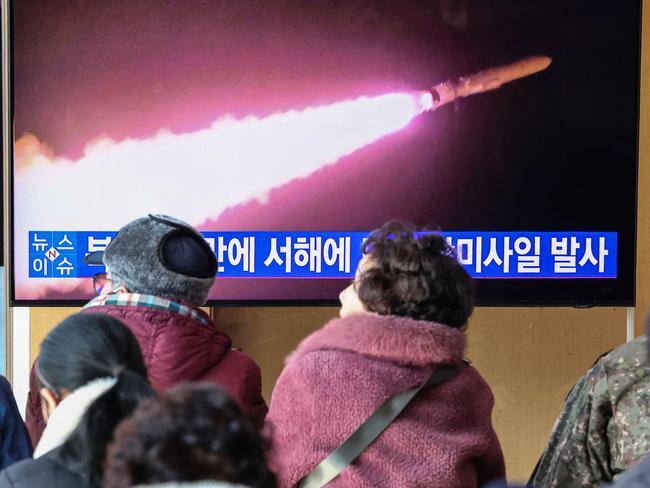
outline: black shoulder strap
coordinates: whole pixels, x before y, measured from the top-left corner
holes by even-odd
[[[320,488],[334,479],[350,464],[384,431],[422,389],[440,384],[456,376],[468,363],[464,362],[459,365],[442,365],[435,368],[426,382],[419,386],[398,394],[388,399],[367,419],[357,429],[352,435],[299,482],[299,488]]]

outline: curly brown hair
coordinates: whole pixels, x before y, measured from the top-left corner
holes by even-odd
[[[416,234],[414,226],[405,222],[391,221],[374,231],[364,243],[363,252],[368,261],[356,282],[357,295],[367,310],[383,315],[394,315],[435,322],[457,328],[463,327],[472,313],[474,305],[474,289],[473,280],[456,258],[455,250],[438,233],[426,233]]]
[[[177,386],[155,398],[142,402],[131,418],[123,422],[115,432],[114,440],[109,449],[104,477],[104,488],[124,488],[132,486],[176,481],[185,482],[204,480],[217,480],[259,488],[276,488],[276,480],[266,463],[265,455],[267,446],[256,424],[221,390],[212,384],[196,383]]]

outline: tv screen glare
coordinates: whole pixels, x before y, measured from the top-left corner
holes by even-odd
[[[11,74],[10,113],[14,122],[11,162],[11,298],[14,305],[82,304],[94,295],[91,277],[104,269],[83,264],[84,254],[104,248],[123,225],[146,214],[167,214],[184,220],[201,230],[217,255],[221,267],[210,295],[211,304],[333,304],[354,274],[364,236],[387,221],[398,218],[442,233],[456,249],[458,259],[476,279],[479,305],[632,305],[634,301],[636,198],[641,1],[609,0],[481,1],[283,0],[226,2],[197,0],[26,0],[9,2]]]

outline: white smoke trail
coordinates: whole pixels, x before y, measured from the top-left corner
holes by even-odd
[[[77,161],[56,157],[34,136],[26,135],[16,142],[14,193],[14,214],[17,298],[33,298],[39,285],[54,283],[51,279],[28,279],[28,230],[116,230],[129,221],[148,213],[166,213],[196,224],[217,217],[227,208],[258,197],[262,202],[270,191],[296,178],[305,177],[385,135],[403,128],[419,111],[413,95],[397,93],[336,103],[326,106],[272,115],[265,118],[248,117],[241,120],[222,118],[206,129],[191,133],[175,134],[165,131],[143,140],[129,139],[117,142],[106,137],[87,146],[83,156]],[[59,280],[56,285],[71,286],[75,280]]]

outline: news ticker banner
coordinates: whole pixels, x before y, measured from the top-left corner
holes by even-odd
[[[617,278],[617,232],[479,232],[463,231],[439,233],[456,249],[458,259],[474,278]],[[218,257],[220,278],[349,278],[354,276],[357,265],[362,256],[361,248],[367,232],[265,232],[201,232]],[[90,277],[105,270],[102,266],[84,264],[83,259],[88,253],[105,249],[117,232],[47,231],[29,231],[29,278],[73,278]]]

